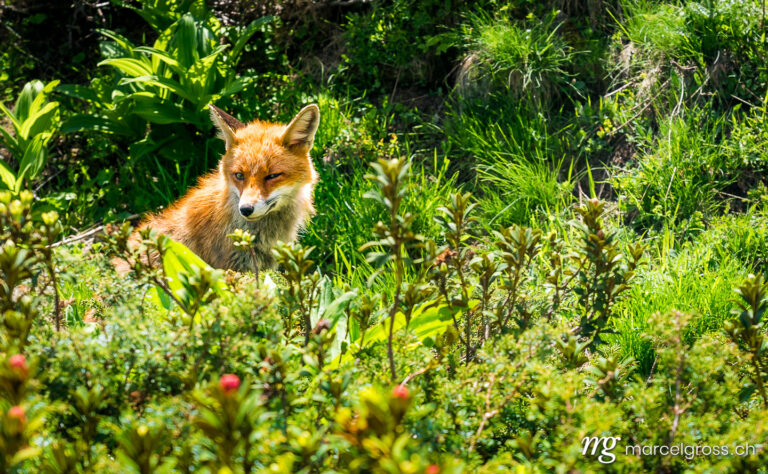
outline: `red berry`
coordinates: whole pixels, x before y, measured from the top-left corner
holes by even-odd
[[[22,424],[26,421],[26,417],[24,408],[18,405],[17,405],[10,408],[8,412],[8,417],[17,420]]]
[[[219,385],[223,392],[227,394],[237,390],[239,387],[241,382],[239,376],[232,374],[226,374],[221,376],[219,383]]]
[[[409,390],[403,385],[398,385],[393,388],[392,395],[396,398],[403,400],[407,400],[409,397]]]
[[[440,470],[439,466],[432,464],[433,465],[429,465],[426,469],[426,473],[429,474],[437,474],[441,471]]]
[[[20,354],[15,354],[9,358],[9,364],[13,371],[24,378],[28,372],[28,367],[26,359],[24,355]]]

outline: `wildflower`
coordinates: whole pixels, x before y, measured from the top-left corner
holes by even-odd
[[[232,374],[226,374],[222,375],[219,381],[219,385],[223,392],[227,394],[237,390],[239,387],[241,382],[239,376]]]
[[[28,373],[28,368],[27,361],[24,355],[20,354],[15,354],[9,358],[9,364],[14,373],[18,375],[22,378],[26,377]]]
[[[26,422],[26,416],[24,408],[19,405],[15,405],[8,410],[7,416],[12,419],[14,419],[18,421],[21,426]]]
[[[403,385],[398,385],[393,388],[392,395],[396,398],[400,399],[404,401],[408,399],[409,397],[409,390]]]

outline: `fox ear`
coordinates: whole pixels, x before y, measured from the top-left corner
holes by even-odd
[[[219,131],[219,137],[225,141],[227,150],[231,147],[234,142],[235,135],[235,131],[246,126],[242,122],[210,103],[209,107],[211,114],[212,121]]]
[[[287,127],[282,137],[283,145],[287,147],[300,147],[308,149],[312,147],[314,137],[320,122],[320,113],[317,105],[312,104],[303,108],[293,119]]]

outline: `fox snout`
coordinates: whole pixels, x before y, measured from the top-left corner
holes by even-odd
[[[246,204],[244,205],[240,205],[239,210],[242,216],[246,217],[250,216],[253,212],[254,206],[250,204]]]
[[[241,199],[239,203],[239,213],[247,220],[255,220],[265,215],[274,209],[277,204],[277,197],[272,197],[274,198],[263,199],[252,202],[248,200]]]

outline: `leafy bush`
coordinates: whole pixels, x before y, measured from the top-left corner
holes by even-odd
[[[697,215],[706,219],[713,215],[728,197],[726,191],[732,183],[750,171],[750,163],[740,156],[740,147],[723,136],[728,123],[725,119],[704,120],[707,114],[706,110],[689,110],[686,117],[671,119],[666,123],[661,124],[657,141],[648,152],[641,155],[637,168],[630,168],[614,177],[613,182],[627,211],[634,214],[635,224],[639,228],[657,227],[663,222],[675,224]]]
[[[358,90],[393,93],[398,86],[402,88],[422,84],[431,85],[440,80],[445,72],[441,59],[446,56],[446,50],[452,46],[438,34],[445,33],[441,29],[454,23],[465,8],[460,1],[416,0],[397,0],[391,3],[376,1],[370,11],[352,14],[344,26],[344,35],[346,50],[342,55],[338,74]]]
[[[235,78],[235,69],[244,45],[266,19],[252,23],[238,38],[231,51],[226,53],[227,45],[216,46],[216,32],[189,14],[185,14],[163,31],[159,31],[159,37],[151,47],[136,47],[125,38],[112,31],[101,32],[113,42],[104,46],[104,52],[107,58],[98,64],[116,67],[122,76],[117,85],[118,95],[111,94],[116,103],[108,108],[120,108],[121,101],[128,101],[127,111],[153,124],[189,123],[203,129],[209,126],[206,113],[206,106],[213,101],[227,97],[244,89],[251,80],[243,77]],[[94,116],[73,116],[66,129],[72,131],[92,130],[130,134],[120,121],[125,117]]]
[[[7,148],[17,164],[17,169],[15,173],[4,159],[0,159],[0,178],[4,187],[18,194],[25,185],[25,180],[31,181],[43,170],[49,155],[48,146],[59,126],[59,102],[48,101],[48,97],[59,81],[54,81],[46,85],[36,80],[26,84],[18,97],[12,110],[7,109],[4,105],[0,103],[0,109],[10,122],[14,130],[13,135],[0,126],[1,138],[0,142]]]
[[[518,100],[524,100],[534,108],[548,105],[569,87],[569,75],[567,70],[572,59],[572,49],[558,34],[555,12],[540,20],[529,16],[523,24],[517,24],[505,18],[497,18],[480,14],[473,15],[464,29],[462,41],[469,53],[464,61],[457,82],[461,94],[474,94],[492,89],[506,91]]]
[[[128,169],[124,170],[127,178],[144,170],[159,174],[161,178],[152,191],[164,199],[159,202],[155,199],[153,205],[166,204],[184,192],[197,176],[211,168],[219,142],[210,135],[211,126],[207,105],[215,101],[227,100],[253,83],[250,77],[237,75],[236,69],[246,44],[270,17],[256,20],[241,31],[232,31],[231,45],[219,44],[218,37],[224,33],[218,21],[203,7],[191,5],[185,13],[183,5],[168,12],[161,7],[146,7],[138,11],[156,31],[157,39],[149,46],[136,46],[123,36],[113,31],[102,30],[101,34],[109,40],[101,43],[103,59],[98,65],[115,67],[113,82],[98,81],[91,89],[78,85],[59,86],[61,92],[86,102],[92,109],[86,114],[75,114],[62,126],[65,133],[92,131],[124,136],[132,141],[128,149]],[[179,162],[179,156],[188,157]]]

